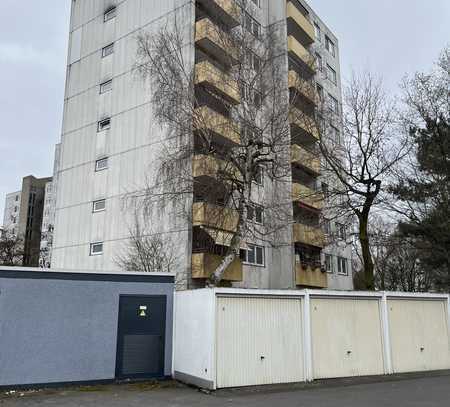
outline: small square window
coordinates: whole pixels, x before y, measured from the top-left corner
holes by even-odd
[[[347,259],[340,257],[338,257],[338,274],[344,275],[348,275],[347,263]]]
[[[92,243],[90,246],[90,254],[91,256],[102,255],[103,253],[103,242],[95,242],[97,243]]]
[[[100,94],[102,94],[108,92],[112,90],[112,80],[110,80],[105,82],[101,84],[100,85]]]
[[[98,123],[98,132],[105,131],[105,130],[109,130],[111,127],[111,119],[109,118],[105,118],[107,119],[102,120],[99,122]]]
[[[114,53],[114,43],[112,43],[106,46],[102,49],[102,57],[106,57]]]
[[[328,64],[327,65],[327,77],[332,83],[336,85],[337,83],[337,74],[335,70]]]
[[[95,171],[100,171],[104,170],[108,168],[108,158],[104,158],[97,160],[95,164]]]
[[[320,42],[322,41],[321,34],[321,29],[318,23],[315,22],[314,25],[315,35],[316,39]]]
[[[118,8],[114,7],[106,11],[104,15],[104,22],[106,22],[116,17],[117,13],[117,9]]]
[[[98,200],[93,202],[93,212],[98,212],[106,210],[106,200],[104,199],[100,200]]]
[[[247,245],[247,249],[241,249],[240,253],[241,259],[244,263],[251,265],[263,266],[265,265],[264,252],[264,248],[260,246],[251,245]]]
[[[254,176],[254,182],[258,185],[262,186],[264,182],[264,170],[262,167],[258,167],[258,168],[255,175]]]

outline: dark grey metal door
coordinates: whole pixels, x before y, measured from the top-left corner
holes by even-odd
[[[166,296],[120,296],[118,334],[117,349],[116,372],[116,378],[122,379],[127,378],[141,378],[164,377],[164,369],[165,333],[166,309]]]

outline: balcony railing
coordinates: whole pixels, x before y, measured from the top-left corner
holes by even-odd
[[[291,160],[293,164],[303,167],[307,171],[311,173],[316,176],[320,174],[321,170],[321,160],[319,154],[314,154],[308,151],[302,147],[294,143],[291,147]]]
[[[208,18],[200,19],[196,24],[196,32],[195,41],[197,45],[226,65],[233,65],[238,59],[236,50],[232,45],[227,34],[222,30]]]
[[[322,248],[325,246],[325,236],[323,232],[320,228],[316,228],[305,225],[296,222],[293,226],[293,239],[295,243],[299,243],[311,246]]]
[[[314,73],[316,70],[316,63],[314,58],[308,50],[293,36],[289,34],[288,39],[288,52],[310,69]]]
[[[296,285],[314,288],[328,288],[328,278],[327,273],[324,273],[320,267],[298,264],[297,262],[296,267]]]
[[[301,132],[305,132],[309,134],[316,139],[319,140],[320,135],[316,124],[314,119],[310,118],[307,114],[295,107],[291,106],[290,117],[289,116],[290,123],[296,130],[300,130]]]
[[[234,143],[239,144],[240,142],[239,126],[221,114],[206,106],[202,106],[195,109],[194,120],[194,129],[197,131],[205,131],[214,133],[229,140]]]
[[[318,95],[314,86],[314,84],[301,78],[299,74],[293,70],[289,70],[288,80],[289,88],[294,90],[297,94],[305,97],[312,103],[318,105]]]
[[[210,278],[212,274],[220,264],[223,259],[222,257],[217,255],[206,253],[194,253],[192,256],[192,279],[203,279]],[[243,272],[242,261],[237,257],[227,269],[224,274],[223,279],[225,281],[233,281],[237,282],[242,281],[243,277]]]
[[[222,207],[202,202],[193,204],[193,226],[205,226],[211,228],[234,232],[237,228],[239,217],[238,212],[230,208]]]
[[[205,60],[196,64],[195,73],[195,84],[211,88],[231,103],[236,104],[240,104],[240,95],[237,82],[210,62]]]
[[[222,22],[224,24],[231,28],[238,26],[240,23],[240,19],[241,11],[237,3],[233,0],[197,0],[197,3],[201,5],[206,11],[210,15],[220,19]]]
[[[315,41],[315,32],[314,28],[312,24],[309,20],[297,7],[294,2],[288,0],[287,7],[287,12],[288,24],[290,19],[294,24],[295,22],[295,27],[294,31],[299,33],[299,39],[308,45]]]
[[[297,183],[292,183],[292,197],[294,202],[299,202],[316,210],[322,210],[324,205],[324,197],[322,193],[311,189],[301,184]]]

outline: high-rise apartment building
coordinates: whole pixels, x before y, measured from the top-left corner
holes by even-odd
[[[43,214],[45,190],[47,185],[51,184],[52,178],[42,178],[38,179],[33,176],[28,176],[23,178],[21,190],[7,195],[6,198],[4,216],[4,232],[19,237],[23,242],[23,266],[38,267],[39,263],[41,235],[41,227]]]
[[[312,104],[317,103],[316,95],[325,98],[339,116],[341,100],[338,40],[307,4],[299,0],[248,0],[244,13],[234,0],[174,0],[170,1],[112,0],[72,0],[72,6],[64,115],[58,176],[52,268],[109,270],[118,268],[118,259],[126,248],[135,217],[128,198],[141,196],[148,186],[149,174],[155,171],[155,163],[164,151],[165,134],[152,115],[151,86],[140,80],[134,69],[136,63],[137,35],[141,32],[153,32],[176,21],[182,22],[186,54],[196,71],[196,91],[205,88],[231,103],[239,103],[239,91],[219,82],[221,75],[207,74],[212,71],[222,72],[228,68],[221,65],[220,52],[228,52],[218,40],[217,33],[243,27],[257,36],[260,31],[275,25],[285,54],[281,87],[285,88],[287,97],[299,81],[307,85],[302,91]],[[290,123],[292,144],[286,154],[292,157],[291,181],[287,187],[279,188],[261,178],[257,194],[262,202],[274,200],[279,193],[292,201],[291,221],[273,242],[266,240],[247,242],[240,258],[236,260],[225,275],[225,280],[238,287],[286,289],[304,287],[352,289],[350,248],[346,241],[346,226],[334,221],[328,222],[323,199],[309,199],[309,192],[316,195],[332,181],[322,177],[320,156],[316,147],[318,137],[301,123],[294,120]],[[220,249],[208,252],[196,240],[217,225],[209,216],[210,203],[203,202],[194,191],[188,203],[190,217],[178,218],[169,213],[154,213],[148,233],[170,237],[175,246],[177,280],[179,288],[200,287],[220,261]],[[211,126],[229,121],[224,108],[218,103],[209,104],[206,99],[199,108],[211,111]],[[218,247],[227,245],[227,230],[213,238]],[[254,221],[264,223],[263,208],[253,210]],[[336,143],[340,143],[341,125],[338,119],[333,130]],[[337,230],[340,238],[329,245],[325,232],[334,235]],[[194,158],[193,173],[195,178],[197,169]],[[222,132],[218,137],[230,137]]]

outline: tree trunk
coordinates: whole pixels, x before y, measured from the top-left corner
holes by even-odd
[[[359,239],[361,247],[363,260],[365,289],[371,291],[375,291],[374,276],[374,266],[372,257],[370,249],[370,244],[368,232],[368,221],[369,213],[366,211],[364,211],[358,215],[359,221]]]

